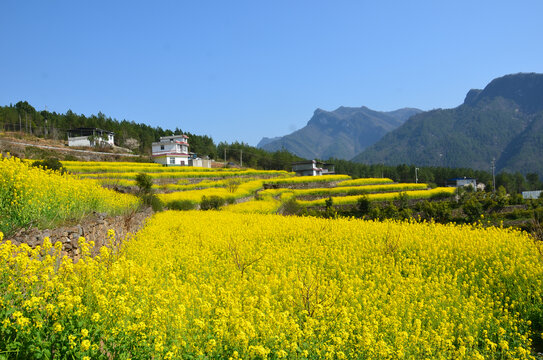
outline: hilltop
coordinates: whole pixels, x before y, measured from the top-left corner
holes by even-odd
[[[325,159],[332,158],[349,159],[377,141],[385,134],[395,129],[401,125],[411,116],[420,112],[418,109],[406,108],[388,112],[375,111],[364,106],[362,107],[340,107],[333,111],[327,111],[317,108],[305,127],[285,136],[271,139],[263,138],[256,147],[271,151],[275,151],[283,149],[304,158],[310,159],[314,158]]]

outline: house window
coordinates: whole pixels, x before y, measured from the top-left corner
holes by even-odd
[[[170,159],[170,164],[173,164],[171,165],[175,164],[175,159],[176,158],[172,157]]]
[[[161,145],[161,150],[164,150],[164,145]]]
[[[181,166],[184,166],[185,165],[185,161],[181,161]]]

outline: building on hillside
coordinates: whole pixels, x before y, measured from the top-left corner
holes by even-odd
[[[472,186],[474,190],[477,189],[477,183],[475,178],[459,177],[458,178],[448,179],[447,182],[447,186],[452,187],[461,187]]]
[[[523,199],[540,199],[542,195],[543,191],[543,190],[536,190],[532,191],[523,191],[522,194]]]
[[[168,166],[182,166],[211,167],[211,160],[207,159],[203,159],[196,157],[196,154],[189,152],[188,136],[184,135],[176,135],[172,136],[167,136],[161,137],[159,142],[152,142],[152,156],[155,162]]]
[[[68,141],[68,146],[80,146],[84,147],[95,146],[102,146],[107,145],[114,146],[114,134],[113,132],[97,128],[87,128],[81,127],[77,128],[71,129],[67,131]]]
[[[296,173],[297,176],[318,176],[331,174],[335,174],[334,165],[330,164],[313,160],[304,161],[292,163],[292,171]]]

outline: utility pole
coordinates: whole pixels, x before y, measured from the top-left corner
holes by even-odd
[[[224,153],[224,167],[226,167],[226,148],[225,146]]]
[[[240,153],[240,166],[243,167],[243,161],[242,157],[243,153],[243,151],[241,148]]]
[[[419,168],[415,168],[415,182],[418,183],[418,172]]]
[[[493,193],[497,192],[496,191],[495,173],[495,158],[493,158],[492,163],[492,169],[493,185]]]

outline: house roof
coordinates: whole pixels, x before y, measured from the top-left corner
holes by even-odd
[[[296,165],[313,164],[321,164],[325,166],[327,166],[334,165],[334,164],[322,162],[323,161],[311,160],[303,160],[305,161],[294,162],[290,164],[292,165]]]
[[[80,128],[75,128],[67,130],[68,133],[75,133],[80,132],[78,133],[89,132],[93,132],[93,131],[111,134],[114,134],[114,132],[98,128],[86,127],[78,127]]]
[[[170,136],[163,136],[159,138],[162,139],[173,139],[182,137],[183,138],[188,139],[189,137],[185,135],[174,135]]]

